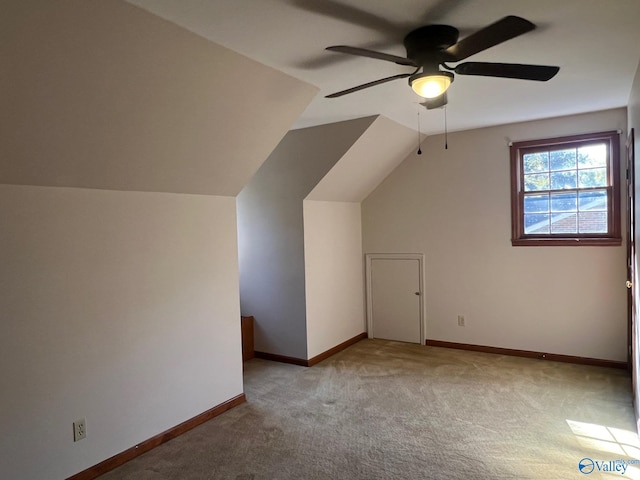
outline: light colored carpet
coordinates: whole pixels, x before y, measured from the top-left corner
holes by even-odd
[[[586,456],[596,461],[634,460],[640,452],[634,425],[630,380],[626,371],[422,346],[379,340],[365,340],[313,367],[307,368],[255,359],[245,363],[245,390],[248,402],[102,476],[100,480],[193,480],[216,479],[251,480],[292,479],[547,479],[640,478],[640,465],[627,467],[625,474],[581,473],[577,463]]]

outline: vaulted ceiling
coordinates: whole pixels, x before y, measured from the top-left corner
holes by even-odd
[[[0,18],[0,29],[4,34],[0,49],[4,71],[0,78],[0,129],[4,136],[0,145],[0,183],[237,196],[317,92],[313,86],[229,50],[125,2],[18,0],[7,3]],[[233,72],[252,71],[262,82],[246,93]]]
[[[419,111],[422,130],[428,134],[444,130],[444,109],[427,110],[419,105],[420,99],[402,79],[335,99],[325,99],[325,95],[376,79],[413,70],[393,63],[324,51],[326,46],[345,44],[404,56],[403,35],[415,27],[435,23],[453,25],[460,30],[461,38],[507,15],[519,15],[537,24],[537,29],[472,56],[469,60],[554,65],[561,67],[560,73],[548,82],[539,82],[458,75],[449,92],[449,104],[446,109],[448,127],[450,131],[620,107],[627,104],[632,81],[640,59],[640,2],[636,0],[380,0],[127,0],[221,45],[318,87],[320,92],[295,123],[297,128],[380,114],[411,128],[417,128]],[[262,80],[253,70],[232,71],[238,83],[249,91]],[[227,70],[230,65],[218,65]]]
[[[1,183],[232,195],[239,192],[292,126],[300,128],[381,115],[353,146],[312,196],[358,201],[415,147],[418,111],[423,133],[442,132],[446,113],[450,131],[626,106],[640,56],[639,0],[532,0],[393,0],[132,0],[121,2],[18,0],[10,2],[0,21],[8,35],[0,47],[8,75],[0,76],[0,124],[7,133],[0,168]],[[511,13],[536,22],[538,29],[473,56],[470,60],[537,63],[561,66],[560,74],[547,83],[457,75],[446,110],[426,110],[403,79],[332,100],[323,95],[408,69],[392,63],[323,51],[326,45],[345,44],[404,55],[400,45],[403,33],[418,25],[435,22],[457,25],[464,36]],[[366,159],[367,177],[362,176],[361,160]]]

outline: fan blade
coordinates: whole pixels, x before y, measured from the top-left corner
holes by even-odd
[[[341,91],[328,95],[324,98],[334,98],[338,97],[371,87],[391,81],[402,78],[406,78],[412,75],[412,73],[406,73],[404,74],[400,74],[370,82],[354,87]]]
[[[326,67],[331,65],[340,64],[352,60],[352,57],[348,55],[336,55],[328,54],[323,51],[322,53],[299,61],[293,65],[302,69],[317,69]],[[362,48],[373,50],[382,50],[392,48],[396,45],[386,41],[380,41],[378,42],[372,42],[362,46]]]
[[[466,62],[456,66],[454,70],[455,74],[499,77],[540,81],[547,81],[554,77],[559,71],[559,67],[553,66],[501,63],[477,62]]]
[[[370,29],[374,29],[393,36],[401,38],[405,32],[405,28],[384,18],[352,6],[347,5],[333,0],[324,0],[320,2],[316,0],[291,0],[293,4],[302,9],[339,20],[344,21]]]
[[[411,60],[407,58],[398,56],[361,48],[339,45],[341,46],[331,46],[326,48],[326,50],[339,52],[352,55],[359,56],[388,61],[401,65],[417,67],[417,65]]]
[[[447,96],[446,92],[441,95],[437,97],[429,99],[424,99],[426,101],[419,103],[428,109],[435,109],[440,108],[447,104]]]
[[[477,53],[523,34],[536,28],[534,24],[520,17],[514,16],[506,16],[500,20],[472,34],[445,50],[445,53],[449,55],[448,61],[459,61],[467,58]]]

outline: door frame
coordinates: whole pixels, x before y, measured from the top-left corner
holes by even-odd
[[[635,135],[634,128],[631,128],[626,141],[627,153],[627,169],[626,173],[627,181],[627,284],[628,292],[627,296],[628,322],[628,360],[632,381],[632,394],[637,428],[640,429],[640,408],[638,394],[639,373],[637,368],[639,363],[638,359],[640,344],[640,339],[637,312],[638,273],[637,268],[637,254],[635,246],[636,203],[635,198]]]
[[[424,254],[416,253],[374,253],[372,254],[365,254],[365,273],[367,330],[368,338],[373,338],[373,312],[372,289],[372,262],[375,260],[417,260],[419,265],[419,290],[420,338],[420,344],[425,346],[426,338],[426,322],[424,292]]]
[[[628,314],[627,318],[628,322],[627,338],[628,348],[628,359],[629,369],[633,372],[634,360],[633,355],[637,342],[635,338],[636,308],[636,301],[635,288],[637,288],[636,273],[635,230],[635,168],[634,145],[634,129],[631,127],[626,144],[627,151],[626,162],[626,181],[627,193],[626,212],[627,214],[626,223],[627,280],[627,308]]]

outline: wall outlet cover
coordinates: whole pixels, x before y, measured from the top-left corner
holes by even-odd
[[[83,418],[73,422],[74,442],[76,442],[82,439],[86,438],[86,422],[85,418]]]

